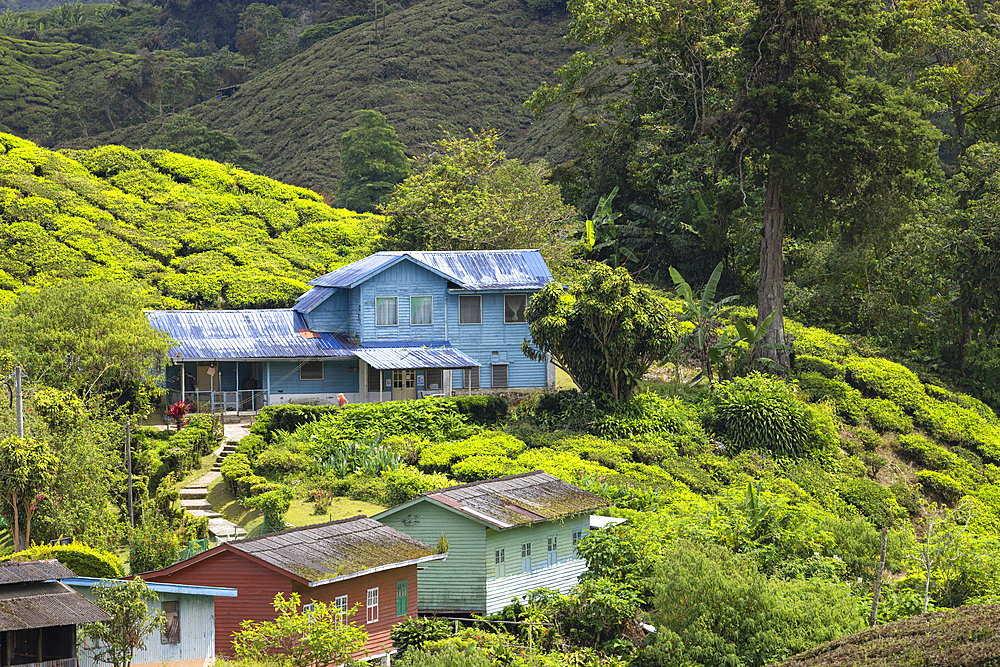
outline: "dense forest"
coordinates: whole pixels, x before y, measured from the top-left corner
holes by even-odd
[[[215,493],[274,526],[351,502],[384,508],[442,486],[539,468],[603,497],[626,523],[580,542],[589,574],[570,594],[539,591],[494,619],[530,624],[454,629],[431,623],[404,624],[397,637],[406,665],[635,665],[996,664],[1000,593],[1000,331],[992,314],[1000,306],[998,20],[993,4],[925,0],[889,5],[861,0],[722,0],[714,3],[442,0],[390,4],[380,24],[367,3],[290,1],[277,4],[164,0],[158,3],[17,3],[0,15],[0,58],[8,71],[0,97],[0,376],[25,367],[28,438],[15,438],[13,410],[0,404],[0,466],[24,473],[0,478],[7,553],[69,535],[88,575],[154,569],[178,558],[182,540],[205,535],[206,526],[176,509],[179,481],[202,467],[222,435],[213,419],[195,414],[179,431],[132,425],[163,419],[154,378],[173,342],[149,329],[141,309],[289,307],[312,278],[378,250],[540,247],[558,281],[531,300],[526,354],[553,358],[565,374],[559,392],[332,408],[268,407],[227,462]],[[125,490],[125,432],[130,432],[138,506],[130,517]]]

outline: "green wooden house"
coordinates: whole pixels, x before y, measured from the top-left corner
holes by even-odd
[[[374,519],[426,543],[436,544],[443,533],[449,544],[447,561],[427,563],[418,573],[418,611],[422,613],[451,614],[494,613],[528,591],[542,587],[565,591],[576,584],[587,564],[575,551],[576,542],[589,530],[591,512],[608,504],[603,499],[541,471],[536,471],[431,491],[376,515]]]

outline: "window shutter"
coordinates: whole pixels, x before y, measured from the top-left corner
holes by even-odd
[[[494,364],[492,368],[493,377],[492,382],[492,388],[506,388],[509,386],[508,381],[508,364]]]

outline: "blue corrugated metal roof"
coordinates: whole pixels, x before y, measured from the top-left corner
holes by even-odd
[[[345,266],[312,281],[308,284],[318,287],[338,287],[351,288],[404,259],[408,259],[453,282],[468,290],[527,289],[540,289],[554,280],[538,250],[481,250],[483,251],[380,252]]]
[[[464,368],[481,366],[478,362],[456,349],[449,347],[362,347],[353,351],[355,355],[373,367],[380,370],[430,368]]]
[[[309,313],[318,305],[335,292],[336,288],[314,287],[299,297],[293,307],[296,312],[305,313]]]
[[[179,357],[184,360],[241,360],[329,357],[349,357],[353,355],[349,348],[352,344],[343,337],[339,345],[322,345],[319,338],[303,338],[299,331],[307,328],[300,314],[290,309],[271,310],[161,311],[146,311],[151,326],[167,333],[181,344],[169,352],[172,358]]]
[[[238,597],[238,590],[234,588],[222,587],[214,587],[194,585],[150,582],[146,582],[150,589],[158,593],[200,595],[216,597]],[[95,583],[107,581],[119,581],[121,580],[84,577],[75,577],[60,580],[65,584],[75,587],[92,587]]]

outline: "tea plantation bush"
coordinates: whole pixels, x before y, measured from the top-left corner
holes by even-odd
[[[71,570],[79,577],[112,578],[124,576],[120,561],[113,553],[93,548],[81,543],[74,542],[68,545],[33,545],[28,549],[12,554],[6,560],[17,561],[25,561],[55,559]]]

